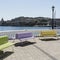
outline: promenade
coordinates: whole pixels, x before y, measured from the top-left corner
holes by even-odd
[[[19,40],[15,40],[15,45],[8,48],[4,50],[5,52],[5,56],[4,54],[2,59],[0,59],[1,60],[60,60],[60,40],[55,40],[47,41],[43,41],[38,38],[36,38],[28,41],[31,43],[23,46],[20,45],[20,41]],[[12,42],[12,41],[11,40],[11,42]],[[12,51],[12,52],[11,53],[11,51]]]

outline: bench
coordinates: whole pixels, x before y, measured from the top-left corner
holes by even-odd
[[[6,48],[14,44],[15,43],[9,42],[8,41],[8,36],[0,36],[0,51],[1,51]]]
[[[25,33],[20,33],[16,34],[16,39],[20,39],[21,41],[26,40],[24,41],[29,40],[31,39],[29,38],[33,38],[33,34],[30,32],[23,32]]]
[[[54,30],[45,30],[40,32],[40,37],[42,37],[42,39],[57,39],[57,32]]]

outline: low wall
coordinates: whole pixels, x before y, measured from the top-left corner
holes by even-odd
[[[18,33],[30,32],[32,32],[34,36],[38,36],[40,32],[39,30],[12,30],[8,31],[0,31],[0,36],[6,35],[10,38],[15,38],[15,35]]]
[[[0,31],[0,36],[6,35],[10,38],[15,38],[15,35],[18,33],[31,32],[32,32],[34,36],[39,36],[40,35],[40,31],[42,30],[37,30],[39,29],[35,30],[16,30],[4,31]],[[58,35],[59,33],[60,35],[60,30],[56,30]]]

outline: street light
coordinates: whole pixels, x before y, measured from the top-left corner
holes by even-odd
[[[54,29],[54,8],[56,7],[52,6],[52,29]]]

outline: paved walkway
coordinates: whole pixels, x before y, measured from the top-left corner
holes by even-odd
[[[60,40],[44,41],[42,41],[38,38],[37,38],[33,40],[29,40],[30,42],[34,42],[32,45],[32,43],[29,45],[23,46],[23,47],[19,45],[19,42],[21,41],[16,40],[15,43],[16,41],[16,45],[14,46],[12,46],[4,50],[6,53],[5,52],[5,57],[2,59],[0,59],[1,60],[60,60]],[[10,52],[12,51],[14,51],[14,53]],[[8,50],[9,52],[7,52]],[[36,43],[35,44],[35,42],[36,42]]]

